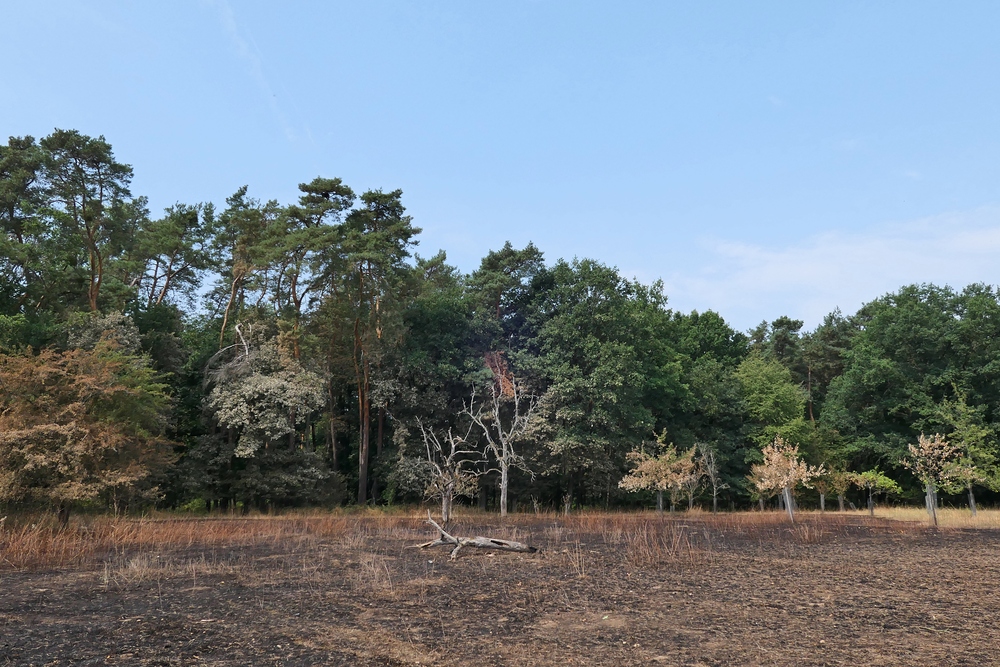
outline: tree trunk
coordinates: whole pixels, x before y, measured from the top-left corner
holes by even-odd
[[[465,538],[458,538],[447,533],[443,527],[433,521],[428,511],[428,518],[427,522],[435,527],[441,536],[437,539],[416,546],[421,549],[441,545],[454,545],[450,558],[454,560],[462,548],[468,546],[526,553],[536,553],[536,548],[522,543],[499,539],[481,537]]]
[[[972,516],[975,517],[977,516],[977,509],[974,495],[972,486],[970,483],[967,488],[968,490],[969,504]]]
[[[569,516],[572,502],[572,493],[567,493],[563,495],[564,513],[565,516]]]
[[[381,457],[383,450],[383,444],[384,424],[385,412],[383,407],[378,408],[377,436],[376,449],[376,456]]]
[[[931,481],[926,482],[925,492],[926,496],[925,500],[928,512],[933,522],[934,527],[938,525],[938,521],[936,511],[936,489]]]
[[[367,500],[367,493],[370,441],[370,405],[367,394],[364,396],[359,396],[361,418],[360,433],[359,462],[359,471],[358,504],[364,505]]]
[[[657,513],[662,514],[664,509],[663,496],[663,490],[657,490]]]
[[[453,489],[450,485],[444,489],[442,493],[442,524],[446,525],[450,521],[453,496]]]
[[[794,522],[794,507],[793,500],[791,494],[790,488],[786,485],[783,489],[782,493],[784,504],[791,522]]]
[[[765,511],[765,501],[762,497],[758,499],[760,511],[762,512]]]
[[[500,480],[500,514],[501,518],[506,518],[508,511],[508,504],[507,506],[508,496],[509,468],[509,463],[501,459],[500,464],[501,479]]]
[[[693,494],[690,494],[688,498],[688,509],[690,512],[693,508]]]
[[[718,495],[717,490],[713,489],[713,514],[716,514],[718,510],[717,508],[718,506]]]
[[[486,511],[487,507],[487,490],[485,482],[486,478],[485,476],[488,471],[488,464],[484,462],[483,467],[483,471],[478,478],[480,483],[478,485],[478,506],[481,511]]]
[[[839,509],[840,512],[844,512],[845,510],[844,502],[844,498],[843,494],[837,494]]]
[[[819,497],[820,495],[820,505],[821,513],[825,512],[825,493],[821,492],[820,492]]]
[[[63,529],[67,528],[69,522],[70,510],[69,505],[65,503],[61,503],[58,509],[58,520],[60,525]]]
[[[869,489],[868,498],[868,508],[870,516],[874,517],[874,505],[872,493],[872,489]]]

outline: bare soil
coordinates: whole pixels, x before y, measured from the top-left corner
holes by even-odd
[[[365,515],[345,517],[335,528],[321,518],[296,518],[279,531],[269,522],[229,518],[186,520],[188,538],[159,545],[120,546],[71,567],[0,569],[0,665],[759,665],[1000,665],[1000,530],[934,530],[918,525],[825,514],[802,517],[794,527],[781,514],[734,515],[654,515],[514,516],[505,524],[488,514],[461,516],[448,527],[454,535],[513,538],[542,548],[536,555],[466,549],[452,562],[445,547],[421,551],[410,546],[436,536],[416,515],[388,519]],[[230,540],[199,539],[229,521]]]

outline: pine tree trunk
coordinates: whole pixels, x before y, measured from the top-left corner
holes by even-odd
[[[367,500],[367,494],[370,442],[370,403],[367,395],[359,397],[361,417],[360,433],[359,466],[358,504],[364,505]]]
[[[378,408],[377,436],[376,449],[376,456],[381,457],[383,450],[384,421],[385,415],[385,411],[383,407]]]

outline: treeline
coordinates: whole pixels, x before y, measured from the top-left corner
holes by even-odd
[[[704,471],[684,488],[691,501],[745,507],[759,500],[750,469],[763,461],[762,449],[779,438],[829,474],[819,485],[843,496],[850,474],[878,470],[899,483],[902,498],[916,499],[925,486],[903,462],[921,434],[940,434],[952,443],[952,467],[978,471],[943,490],[954,493],[995,488],[1000,396],[1000,294],[991,286],[973,284],[960,292],[930,285],[910,286],[869,303],[851,317],[834,311],[812,332],[786,316],[743,334],[712,312],[679,313],[669,309],[661,285],[626,280],[615,269],[589,259],[548,262],[534,245],[492,250],[468,276],[448,264],[443,251],[425,258],[415,253],[420,230],[406,213],[400,190],[356,192],[336,177],[302,183],[298,202],[259,201],[244,186],[217,207],[211,203],[177,203],[156,217],[131,189],[132,167],[118,162],[106,140],[59,129],[45,138],[12,137],[0,155],[0,501],[29,505],[159,506],[220,509],[400,502],[465,495],[482,506],[634,506],[650,502],[656,489],[635,493],[619,486],[638,461],[669,451],[694,451],[716,468],[710,485]]]

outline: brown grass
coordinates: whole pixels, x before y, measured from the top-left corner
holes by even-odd
[[[297,513],[240,517],[222,516],[195,518],[164,514],[137,518],[107,517],[78,517],[64,530],[50,516],[26,517],[0,524],[0,569],[28,569],[85,567],[113,560],[122,563],[150,551],[263,546],[296,543],[306,545],[329,539],[348,549],[362,550],[384,538],[424,541],[433,531],[425,524],[426,510],[400,511],[371,510]],[[627,563],[645,567],[668,563],[708,563],[721,540],[819,542],[831,533],[842,533],[846,526],[883,522],[887,519],[914,524],[926,523],[926,514],[917,508],[878,510],[873,520],[864,512],[826,513],[800,512],[793,525],[782,512],[746,512],[711,514],[695,510],[676,514],[647,512],[580,512],[566,517],[558,513],[516,514],[503,523],[497,516],[465,508],[452,523],[454,532],[463,536],[479,533],[533,543],[554,553],[570,554],[574,569],[583,577],[587,570],[580,544],[597,540],[624,555]],[[941,510],[942,527],[1000,527],[1000,510],[982,511],[976,520],[959,510]],[[388,571],[372,561],[365,576],[373,582],[391,582]]]

